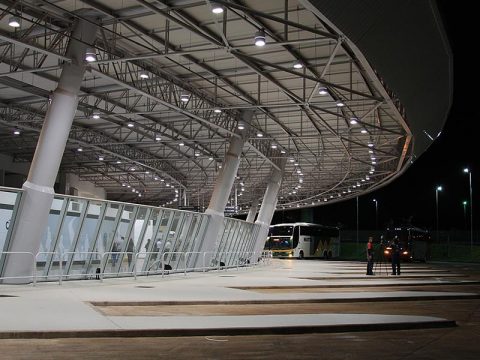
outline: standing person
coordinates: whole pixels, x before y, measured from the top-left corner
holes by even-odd
[[[366,275],[374,275],[373,272],[374,259],[373,257],[374,253],[373,246],[373,238],[371,237],[368,238],[367,249],[367,271]]]
[[[392,275],[400,275],[400,259],[401,247],[399,243],[398,238],[396,235],[393,242],[392,246],[391,244],[392,249],[392,253],[391,257],[392,263]]]
[[[119,249],[118,245],[116,241],[114,241],[112,247],[111,252],[113,253],[111,254],[112,260],[112,266],[115,266],[117,262],[118,258],[119,254],[118,256]]]
[[[132,238],[130,238],[128,243],[127,246],[127,253],[128,267],[129,269],[132,261],[132,260],[134,249],[134,243]]]

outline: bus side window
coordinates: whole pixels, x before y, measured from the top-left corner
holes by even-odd
[[[294,228],[293,237],[293,246],[294,250],[298,245],[299,239],[299,232],[300,228],[299,226],[295,226]]]

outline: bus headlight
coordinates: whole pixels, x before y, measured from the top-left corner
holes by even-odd
[[[408,251],[404,251],[403,254],[404,255],[408,255]]]
[[[390,253],[389,250],[384,250],[384,254],[387,255],[391,254]]]
[[[288,257],[290,258],[293,257],[293,253],[289,253]]]

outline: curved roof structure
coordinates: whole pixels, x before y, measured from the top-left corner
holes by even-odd
[[[286,158],[285,172],[278,207],[304,207],[338,201],[378,188],[400,174],[426,147],[425,139],[440,131],[450,104],[451,88],[450,59],[434,4],[396,4],[396,14],[406,17],[414,7],[419,28],[413,22],[402,25],[419,36],[402,41],[392,36],[402,29],[390,29],[393,3],[373,1],[348,11],[343,7],[356,1],[254,0],[205,1],[193,0],[75,0],[55,1],[33,0],[0,0],[1,15],[0,30],[0,152],[12,155],[18,163],[31,160],[47,109],[51,92],[55,89],[63,63],[71,61],[64,55],[73,24],[80,17],[99,27],[92,52],[97,58],[90,64],[81,88],[78,107],[60,171],[74,174],[105,189],[109,199],[166,206],[178,204],[178,191],[185,192],[190,206],[206,207],[231,137],[243,133],[246,137],[235,187],[240,211],[246,210],[252,202],[263,195],[272,167],[279,167]],[[431,49],[423,53],[423,61],[415,61],[426,38]],[[10,17],[18,17],[22,26],[14,28],[8,25]],[[254,36],[264,36],[265,46],[254,45]],[[415,74],[424,74],[422,68],[434,69],[415,83]],[[253,116],[245,120],[244,111],[253,111]],[[212,9],[220,4],[222,13],[213,13]],[[405,58],[398,58],[397,53],[404,51]],[[435,105],[442,98],[441,107]]]

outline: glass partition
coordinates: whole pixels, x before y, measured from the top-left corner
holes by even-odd
[[[22,195],[22,190],[18,190],[5,188],[1,188],[0,191],[0,251],[7,251],[11,234],[13,227],[13,219],[15,219],[15,215]],[[3,268],[4,263],[6,254],[2,254],[0,258],[0,273]]]
[[[37,281],[65,279],[89,279],[103,277],[132,276],[134,271],[138,274],[160,273],[163,265],[166,271],[183,271],[191,268],[202,254],[198,252],[201,248],[209,221],[209,216],[193,212],[69,196],[55,195],[50,209],[46,229],[41,238],[39,251],[36,255]],[[247,263],[248,253],[252,251],[258,226],[238,220],[227,218],[224,222],[224,228],[220,240],[216,246],[212,266],[235,266]],[[0,222],[6,224],[0,231],[0,249],[3,253],[8,249],[12,220],[15,216],[22,194],[21,190],[0,188]],[[0,266],[2,266],[6,255],[2,253]]]

